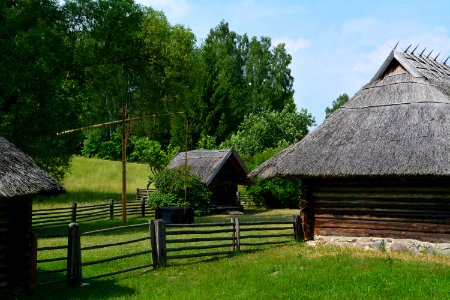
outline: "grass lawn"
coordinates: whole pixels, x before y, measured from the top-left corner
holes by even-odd
[[[450,299],[450,258],[441,256],[419,255],[375,252],[331,247],[315,248],[294,242],[287,245],[215,259],[193,264],[189,263],[152,270],[144,270],[91,281],[88,286],[77,288],[69,288],[64,285],[51,286],[38,288],[30,298],[35,299],[305,299]]]
[[[450,257],[435,255],[416,255],[404,253],[375,252],[333,247],[311,247],[303,243],[290,242],[282,246],[263,246],[259,249],[213,259],[190,259],[169,261],[169,266],[154,270],[150,268],[89,281],[84,287],[71,288],[63,284],[40,286],[30,295],[21,295],[21,299],[298,299],[450,299]],[[32,205],[38,208],[66,205],[73,201],[84,203],[103,202],[110,198],[120,199],[121,174],[120,163],[78,157],[74,159],[73,168],[66,178],[64,184],[68,192],[55,198],[39,198]],[[97,245],[148,236],[148,229],[144,228],[123,232],[98,234],[83,237],[82,246]],[[87,277],[131,266],[149,263],[149,256],[138,256],[131,258],[102,264],[83,267],[83,276]],[[83,254],[83,261],[87,262],[150,248],[147,240],[99,251],[88,250]],[[239,217],[244,221],[290,220],[299,210],[269,210],[247,209],[245,214]],[[135,187],[145,187],[149,172],[145,165],[128,164],[128,198],[133,199]],[[101,221],[79,225],[82,231],[120,225],[120,219],[108,221]],[[39,247],[62,245],[66,242],[65,238],[40,238]],[[196,218],[196,222],[228,222],[231,216],[223,215]],[[39,260],[67,255],[65,248],[56,253],[39,252]],[[65,268],[65,261],[49,263],[49,268]],[[144,223],[145,219],[133,218],[128,223]]]
[[[72,166],[66,175],[63,184],[67,192],[55,197],[39,197],[33,201],[33,209],[46,208],[53,206],[69,205],[71,202],[75,201],[81,204],[96,203],[106,203],[108,199],[113,199],[120,202],[122,187],[122,166],[121,162],[117,162],[83,157],[73,157]],[[136,199],[136,188],[145,188],[150,174],[150,169],[146,164],[127,163],[127,199]]]

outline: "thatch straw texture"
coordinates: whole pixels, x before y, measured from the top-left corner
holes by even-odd
[[[450,77],[450,68],[432,60],[410,54],[393,51],[370,83],[365,86],[348,102],[326,119],[323,124],[314,130],[301,141],[282,151],[253,171],[250,175],[264,178],[279,177],[338,177],[363,176],[450,176]]]
[[[186,152],[179,152],[170,162],[167,168],[175,168],[183,166],[187,164],[191,173],[200,177],[205,184],[209,186],[222,169],[227,163],[232,165],[234,170],[234,176],[238,183],[243,184],[248,184],[252,182],[248,177],[248,171],[245,165],[234,149],[232,148],[228,150],[193,150],[187,152],[187,163],[186,160]]]
[[[26,195],[51,194],[64,192],[64,188],[54,179],[48,174],[37,166],[32,159],[14,146],[5,139],[0,137],[0,198],[7,198]]]

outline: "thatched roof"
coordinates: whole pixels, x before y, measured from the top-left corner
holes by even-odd
[[[209,186],[225,166],[227,166],[233,170],[233,176],[239,184],[251,184],[253,181],[248,176],[248,170],[242,160],[233,148],[226,150],[195,150],[187,152],[187,164],[191,173],[200,177],[203,182],[208,186]],[[168,168],[177,168],[185,165],[186,152],[180,152],[169,163]]]
[[[317,128],[299,142],[282,151],[255,169],[250,175],[264,178],[277,177],[326,177],[373,176],[450,176],[450,67],[433,59],[418,55],[393,50],[371,81],[355,94],[353,98],[332,114]]]
[[[0,198],[8,198],[27,195],[28,196],[42,194],[52,194],[64,192],[64,188],[54,179],[48,174],[37,166],[33,160],[5,139],[0,136]]]

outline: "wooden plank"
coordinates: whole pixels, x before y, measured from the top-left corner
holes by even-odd
[[[350,236],[360,236],[373,237],[396,238],[406,238],[417,239],[422,241],[435,242],[448,242],[450,239],[450,234],[441,234],[435,233],[435,234],[412,232],[405,231],[383,230],[360,229],[346,228],[316,228],[314,233],[320,235],[327,235]]]
[[[400,221],[406,223],[405,226],[408,226],[408,223],[421,222],[425,223],[444,224],[450,224],[450,219],[441,219],[429,218],[431,219],[423,218],[412,218],[406,217],[408,218],[392,217],[377,216],[363,215],[347,215],[327,214],[317,213],[316,218],[326,219],[325,218],[341,220],[353,220],[351,219],[369,220]]]
[[[442,233],[446,233],[450,234],[450,225],[437,224],[423,223],[409,223],[407,227],[403,222],[394,222],[378,221],[356,220],[346,220],[344,221],[340,220],[324,219],[316,218],[315,225],[316,228],[357,228],[361,229],[388,230],[405,230],[415,232]]]

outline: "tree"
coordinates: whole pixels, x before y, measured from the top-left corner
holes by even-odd
[[[345,93],[341,95],[340,95],[337,99],[333,101],[331,109],[330,107],[326,107],[325,111],[326,115],[325,118],[329,117],[328,116],[339,108],[349,100],[349,98],[347,94]]]
[[[211,30],[201,49],[201,57],[205,78],[203,91],[201,95],[204,104],[199,107],[197,115],[203,123],[199,128],[202,132],[197,132],[197,137],[204,136],[213,136],[220,145],[231,133],[236,131],[238,126],[243,120],[245,116],[251,113],[257,114],[261,112],[271,110],[280,111],[287,105],[293,104],[293,79],[290,73],[289,65],[292,58],[287,54],[283,44],[273,47],[270,38],[266,37],[259,39],[255,37],[249,39],[247,35],[242,36],[229,29],[228,23],[222,21],[219,25]]]
[[[234,146],[240,155],[249,166],[254,166],[254,158],[258,153],[262,153],[270,149],[282,149],[290,145],[299,141],[308,133],[309,127],[314,125],[314,117],[304,109],[299,112],[295,111],[293,104],[286,106],[281,112],[275,111],[266,111],[259,114],[251,114],[244,118],[244,121],[240,124],[237,132],[232,134],[229,139],[220,146],[224,148]]]
[[[252,169],[265,161],[281,150],[290,145],[299,141],[308,133],[309,127],[314,125],[314,119],[311,114],[304,110],[296,113],[295,106],[293,104],[285,106],[281,112],[273,111],[266,111],[259,114],[249,114],[240,125],[239,130],[220,146],[227,147],[234,146],[249,168]],[[247,187],[247,191],[255,200],[255,205],[271,208],[287,207],[291,208],[298,207],[298,198],[300,194],[301,182],[297,179],[290,179],[278,178],[276,179],[257,179],[256,184],[252,186]]]
[[[56,1],[48,0],[35,1],[27,0],[2,1],[0,8],[0,135],[6,138],[34,159],[38,165],[61,180],[69,165],[71,155],[79,145],[79,140],[77,136],[67,137],[57,137],[56,133],[60,131],[78,126],[78,116],[80,112],[78,104],[78,100],[75,95],[76,84],[68,71],[72,64],[72,48],[68,42],[66,20]]]

